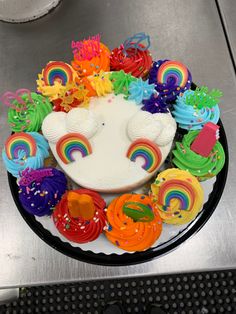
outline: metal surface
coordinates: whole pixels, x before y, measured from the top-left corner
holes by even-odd
[[[220,10],[227,34],[234,61],[236,64],[236,4],[235,0],[218,0],[219,8]]]
[[[100,32],[105,43],[110,47],[114,47],[135,32],[144,31],[152,37],[152,50],[154,58],[173,58],[184,62],[191,69],[195,83],[221,88],[225,94],[221,105],[222,119],[228,136],[231,161],[233,161],[236,151],[235,111],[236,97],[236,80],[216,7],[215,1],[196,0],[151,0],[147,1],[137,0],[99,0],[66,0],[52,14],[32,23],[17,25],[0,24],[0,82],[0,93],[7,90],[14,90],[21,87],[35,88],[35,81],[38,71],[50,60],[60,60],[71,61],[70,43],[72,39],[81,39],[90,35]],[[236,183],[236,164],[231,162],[229,172],[228,182],[221,201],[213,215],[201,231],[176,250],[159,259],[136,266],[122,267],[108,267],[89,265],[66,257],[48,246],[33,233],[20,216],[14,204],[8,187],[6,173],[1,163],[0,173],[1,199],[0,214],[0,287],[28,285],[41,283],[58,282],[150,274],[179,272],[236,267],[236,230],[235,226],[236,212],[233,205]],[[9,133],[6,123],[6,109],[3,108],[0,115],[1,139],[6,139]]]

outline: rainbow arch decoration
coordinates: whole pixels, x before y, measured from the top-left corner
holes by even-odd
[[[12,135],[8,138],[5,144],[5,151],[8,158],[8,159],[12,160],[13,159],[17,159],[20,151],[24,151],[25,153],[25,157],[35,156],[36,155],[37,147],[35,139],[30,135],[26,133],[22,132],[20,132]]]
[[[171,61],[171,60],[163,63],[159,68],[157,74],[157,82],[163,84],[169,84],[170,80],[172,80],[174,86],[184,87],[186,84],[188,80],[188,76],[189,76],[187,67],[183,64],[177,61]]]
[[[193,209],[196,196],[196,194],[191,184],[185,181],[180,180],[176,179],[172,179],[163,183],[160,188],[158,196],[158,203],[162,205],[162,210],[164,211],[168,211],[168,207],[171,205],[171,201],[174,200],[178,200],[180,205],[179,204],[179,209],[182,210],[186,211],[190,211]]]
[[[56,146],[56,150],[58,155],[62,161],[66,164],[68,164],[74,161],[73,154],[76,151],[80,152],[83,158],[91,154],[92,152],[92,148],[87,138],[81,134],[79,133],[70,133],[61,137],[59,141],[57,142]]]
[[[154,171],[158,168],[160,164],[162,159],[162,155],[160,150],[158,146],[154,143],[151,141],[147,139],[136,139],[130,146],[127,152],[127,156],[131,161],[135,162],[137,158],[141,157],[144,161],[143,165],[142,166],[143,169],[150,173]]]
[[[60,61],[52,61],[47,64],[43,71],[43,79],[45,84],[49,86],[52,86],[57,82],[64,86],[68,83],[71,83],[73,80],[73,70],[70,65]]]

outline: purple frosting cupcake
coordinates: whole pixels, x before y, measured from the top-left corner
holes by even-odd
[[[191,87],[192,79],[191,74],[185,65],[177,61],[167,60],[161,60],[154,62],[149,74],[149,84],[155,84],[155,88],[159,95],[163,100],[164,102],[169,103],[176,100],[177,96],[185,91]]]
[[[62,196],[65,192],[67,188],[67,181],[64,173],[54,168],[40,168],[42,169],[32,170],[27,169],[22,172],[21,177],[18,183],[19,185],[19,198],[22,205],[25,210],[29,213],[38,216],[50,215],[52,212],[52,210],[55,206],[60,200]]]

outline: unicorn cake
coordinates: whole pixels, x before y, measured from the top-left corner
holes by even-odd
[[[97,240],[100,236],[120,249],[131,252],[145,250],[156,244],[166,225],[180,225],[190,223],[202,210],[204,191],[199,181],[207,180],[218,174],[224,164],[224,151],[219,141],[219,128],[216,124],[219,119],[219,110],[218,103],[221,92],[217,90],[209,91],[205,86],[191,91],[192,79],[190,71],[183,63],[169,59],[154,61],[150,52],[150,37],[143,33],[139,33],[127,39],[112,51],[100,41],[100,34],[81,41],[72,41],[72,51],[73,57],[71,63],[60,61],[49,61],[37,76],[37,92],[31,92],[26,89],[3,93],[1,100],[8,108],[8,123],[13,133],[7,140],[2,152],[3,161],[8,172],[16,178],[19,189],[19,200],[26,212],[39,217],[46,215],[58,232],[64,241],[74,242],[78,245]],[[178,135],[179,143],[174,141],[178,127],[184,129],[185,137]],[[146,192],[133,193],[145,184]],[[68,179],[77,186],[74,190],[67,185]]]

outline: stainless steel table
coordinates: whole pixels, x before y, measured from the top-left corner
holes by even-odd
[[[228,135],[231,159],[228,181],[224,194],[219,205],[211,218],[201,231],[176,250],[161,258],[141,265],[125,267],[105,267],[86,264],[67,257],[54,250],[39,239],[23,220],[18,212],[10,194],[5,171],[1,163],[0,173],[1,199],[0,216],[0,287],[9,287],[100,278],[110,278],[120,276],[128,276],[205,270],[210,269],[231,268],[236,266],[236,212],[234,206],[236,179],[236,165],[233,161],[236,151],[235,111],[236,97],[236,80],[216,6],[214,1],[196,0],[168,0],[164,1],[120,0],[68,0],[63,2],[53,13],[33,23],[14,25],[0,23],[0,75],[1,79],[0,92],[24,87],[34,89],[36,76],[48,60],[60,60],[71,61],[70,43],[72,39],[80,39],[101,32],[103,41],[110,47],[116,46],[133,33],[144,31],[150,35],[152,40],[152,50],[154,58],[168,58],[183,61],[190,69],[197,84],[205,84],[211,87],[218,87],[224,91],[224,97],[221,106],[222,118]],[[0,119],[2,142],[10,133],[6,123],[6,108],[2,108]]]
[[[231,49],[235,64],[236,62],[236,4],[234,0],[219,0],[218,3],[222,18],[223,21],[225,26],[225,30],[227,34],[228,39],[230,48]]]

